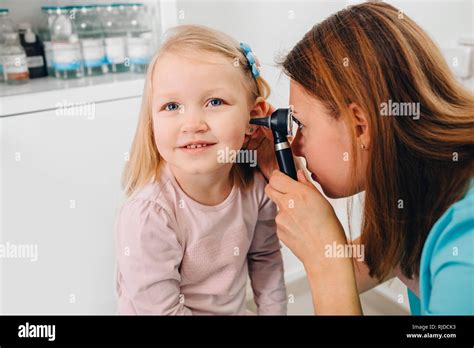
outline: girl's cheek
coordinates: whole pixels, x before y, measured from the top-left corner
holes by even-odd
[[[153,128],[155,143],[162,148],[165,147],[173,146],[176,142],[177,135],[173,127],[165,122],[156,122]]]
[[[175,128],[179,127],[178,126],[176,121],[171,118],[163,117],[155,117],[154,120],[154,131],[163,134],[174,132]]]
[[[245,130],[243,130],[239,128],[237,129],[236,127],[230,137],[230,142],[232,143],[232,147],[235,149],[241,149],[244,143],[245,139]]]
[[[225,137],[221,137],[219,140],[223,147],[226,147],[230,149],[228,150],[238,150],[242,148],[242,145],[244,141],[244,137],[239,134],[232,134],[234,135],[229,135]]]
[[[238,124],[234,121],[232,123],[226,119],[222,118],[221,120],[214,122],[210,121],[209,124],[211,131],[220,141],[228,144],[228,146],[233,147],[240,146],[240,142],[244,142],[245,130],[242,124]]]

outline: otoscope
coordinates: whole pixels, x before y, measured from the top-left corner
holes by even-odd
[[[293,115],[291,107],[289,108],[280,108],[273,112],[270,116],[262,118],[256,118],[250,119],[250,124],[263,126],[272,130],[274,141],[274,147],[279,168],[281,171],[295,180],[297,180],[297,175],[290,145],[288,141],[287,136],[292,135],[293,123]]]

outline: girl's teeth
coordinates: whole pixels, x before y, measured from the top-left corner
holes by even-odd
[[[203,147],[207,146],[207,144],[195,144],[186,146],[187,148],[191,148],[191,149]]]

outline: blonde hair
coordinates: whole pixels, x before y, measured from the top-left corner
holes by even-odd
[[[130,154],[130,158],[125,167],[122,178],[122,186],[127,196],[131,196],[136,190],[158,177],[160,169],[164,161],[156,148],[153,130],[153,123],[151,110],[153,90],[152,82],[155,65],[159,58],[166,52],[173,52],[186,50],[190,52],[201,51],[218,54],[229,59],[232,64],[241,71],[244,84],[249,96],[249,101],[254,101],[259,97],[267,99],[270,93],[270,88],[268,84],[262,77],[254,78],[247,59],[241,50],[239,43],[229,36],[221,32],[204,26],[192,25],[176,26],[165,33],[165,40],[150,62],[145,78],[145,83],[138,123]],[[255,167],[251,167],[246,163],[233,164],[231,171],[235,184],[242,188],[247,188],[252,184]]]

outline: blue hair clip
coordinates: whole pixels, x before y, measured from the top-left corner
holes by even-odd
[[[245,56],[248,61],[252,74],[255,79],[260,76],[260,65],[257,59],[249,45],[245,43],[240,43],[240,47],[242,51],[243,51]]]

